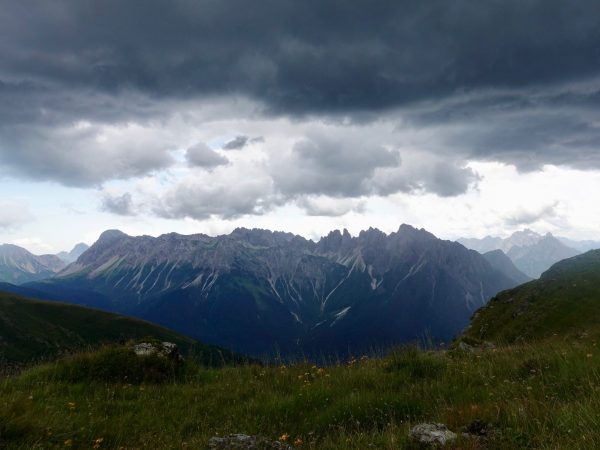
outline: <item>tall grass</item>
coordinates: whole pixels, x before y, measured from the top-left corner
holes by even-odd
[[[381,359],[359,358],[326,367],[318,367],[307,363],[273,366],[250,365],[209,369],[190,364],[175,376],[159,380],[104,378],[88,370],[73,371],[73,359],[34,368],[16,377],[0,380],[0,448],[14,449],[45,448],[150,448],[155,449],[206,448],[209,437],[234,433],[256,434],[274,439],[287,436],[287,442],[301,449],[387,449],[412,448],[407,434],[411,425],[421,421],[443,422],[458,433],[477,420],[490,424],[494,431],[486,441],[462,438],[452,448],[520,449],[525,448],[557,449],[600,448],[600,436],[597,432],[600,419],[600,356],[593,337],[565,342],[557,341],[509,346],[479,354],[402,349]],[[118,374],[127,369],[116,364],[111,370]]]

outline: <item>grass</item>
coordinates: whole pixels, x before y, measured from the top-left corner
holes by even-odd
[[[152,338],[176,343],[183,354],[194,353],[206,364],[222,365],[224,361],[240,360],[241,356],[217,347],[203,344],[167,329],[148,322],[79,306],[53,302],[31,300],[16,295],[0,292],[0,373],[6,370],[8,366],[19,366],[36,361],[53,359],[58,356],[80,351],[94,349],[106,344],[124,342],[131,339],[144,340]]]
[[[411,425],[421,421],[442,422],[458,433],[478,419],[490,424],[495,432],[484,442],[463,438],[450,448],[473,449],[555,449],[600,448],[600,435],[596,432],[600,421],[600,353],[596,344],[597,335],[590,332],[584,339],[555,340],[507,346],[479,354],[455,352],[428,352],[411,349],[400,350],[382,359],[358,358],[347,363],[324,367],[303,364],[262,367],[249,365],[216,369],[204,368],[188,361],[181,371],[159,379],[104,377],[88,369],[111,352],[123,351],[113,348],[33,368],[17,376],[0,380],[0,448],[13,449],[53,448],[116,448],[137,449],[206,448],[209,437],[234,433],[253,434],[275,439],[285,436],[298,449],[389,449],[412,448],[407,436]],[[132,362],[122,358],[109,372],[118,374]]]
[[[500,293],[476,313],[464,335],[465,340],[503,342],[508,343],[538,339],[545,339],[557,334],[562,336],[569,335],[576,336],[585,332],[585,329],[596,326],[600,315],[600,250],[595,250],[557,263],[539,279]]]

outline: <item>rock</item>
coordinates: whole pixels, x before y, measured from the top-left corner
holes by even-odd
[[[472,353],[475,351],[475,347],[472,346],[463,341],[461,341],[458,345],[458,349],[468,353]]]
[[[279,441],[273,441],[260,437],[241,434],[234,434],[223,437],[214,437],[209,440],[208,447],[209,450],[293,450],[292,447]]]
[[[183,361],[183,358],[179,352],[177,345],[175,343],[167,342],[153,343],[155,342],[144,342],[133,345],[133,349],[137,356],[145,356],[156,355],[162,357],[179,361]]]
[[[420,443],[430,445],[445,445],[453,441],[457,438],[457,435],[448,429],[445,424],[433,423],[422,423],[414,426],[410,432],[410,437]]]

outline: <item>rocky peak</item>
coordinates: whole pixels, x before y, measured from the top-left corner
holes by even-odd
[[[110,244],[114,242],[123,238],[130,237],[124,233],[119,230],[107,230],[101,234],[96,244]]]
[[[424,229],[423,228],[419,229],[407,224],[402,224],[399,228],[396,234],[399,237],[406,239],[425,241],[427,240],[436,239],[436,236]]]

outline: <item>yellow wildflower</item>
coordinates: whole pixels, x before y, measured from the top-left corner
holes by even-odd
[[[67,447],[72,447],[73,443],[72,439],[68,439],[64,441],[64,445]]]
[[[284,433],[283,435],[279,437],[279,441],[284,442],[285,442],[289,439],[289,435],[288,433]]]

